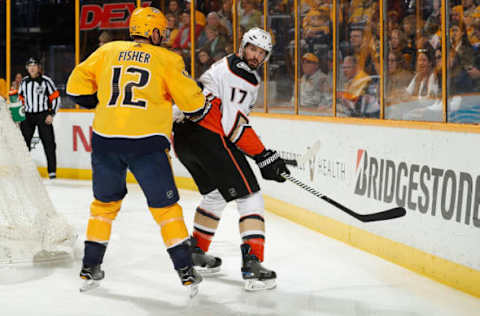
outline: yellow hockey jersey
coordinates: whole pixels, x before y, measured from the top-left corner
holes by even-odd
[[[143,43],[124,41],[114,41],[101,46],[84,61],[75,67],[68,80],[66,93],[73,96],[90,95],[97,93],[98,103],[96,107],[93,128],[94,132],[102,137],[141,138],[157,135],[170,137],[172,126],[172,99],[183,112],[194,113],[204,108],[205,98],[200,89],[184,69],[184,62],[180,56],[161,47]]]

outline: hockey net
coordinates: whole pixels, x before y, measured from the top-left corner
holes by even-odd
[[[37,170],[36,166],[29,153],[19,129],[12,120],[8,107],[4,100],[0,96],[0,264],[11,263],[24,263],[40,261],[47,261],[63,259],[71,255],[72,249],[76,236],[74,229],[68,223],[64,217],[56,212]]]

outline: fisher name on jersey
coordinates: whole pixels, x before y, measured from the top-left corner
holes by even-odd
[[[230,54],[215,63],[198,79],[203,86],[203,93],[207,95],[211,94],[221,99],[222,103],[220,107],[212,107],[204,118],[198,122],[198,124],[219,134],[226,136],[243,151],[250,156],[254,156],[261,153],[265,148],[252,128],[249,124],[248,116],[255,104],[257,98],[260,80],[259,76],[255,70],[251,70],[244,60],[234,54]]]
[[[184,113],[193,113],[203,111],[205,98],[200,89],[193,80],[184,73],[184,62],[180,56],[164,48],[148,44],[129,41],[114,41],[101,46],[84,61],[75,67],[67,83],[67,93],[72,96],[90,95],[97,93],[98,103],[95,109],[95,116],[93,124],[93,131],[98,135],[109,138],[128,138],[132,139],[156,136],[170,137],[172,125],[172,98]]]

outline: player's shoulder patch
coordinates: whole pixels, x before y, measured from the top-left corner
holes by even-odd
[[[257,75],[255,74],[243,60],[234,54],[232,54],[227,57],[227,63],[228,67],[231,72],[245,80],[251,84],[256,86],[259,82]]]

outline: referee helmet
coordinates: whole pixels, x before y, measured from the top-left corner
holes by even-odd
[[[33,57],[31,57],[27,60],[26,65],[27,66],[33,64],[40,65],[40,64],[39,60]]]

